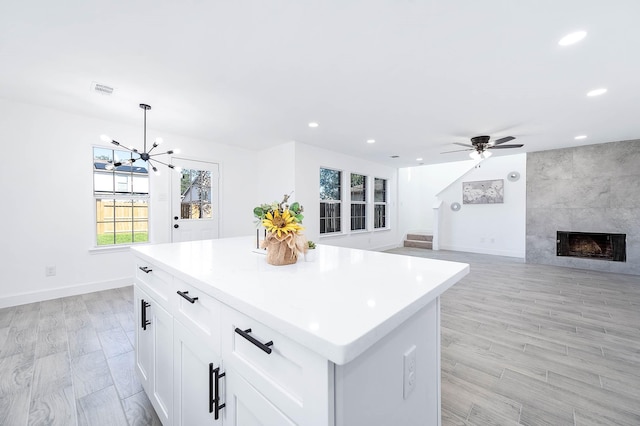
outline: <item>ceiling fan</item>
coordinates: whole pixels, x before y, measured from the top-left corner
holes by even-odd
[[[472,151],[469,156],[473,159],[489,158],[493,154],[487,150],[491,149],[495,149],[518,148],[523,147],[523,144],[517,144],[501,145],[507,142],[514,140],[516,138],[512,136],[503,137],[494,141],[490,141],[490,136],[477,136],[471,138],[471,145],[455,142],[454,144],[466,147],[467,149],[442,152],[442,154],[447,153],[465,151]]]

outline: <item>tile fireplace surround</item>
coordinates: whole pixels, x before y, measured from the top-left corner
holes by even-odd
[[[527,185],[526,262],[629,274],[640,275],[640,140],[630,140],[555,150],[527,153]],[[604,261],[600,259],[556,256],[558,230],[626,234],[626,261]]]

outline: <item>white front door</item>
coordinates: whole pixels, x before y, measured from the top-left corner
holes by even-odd
[[[219,169],[216,163],[178,158],[174,157],[171,163],[182,168],[182,173],[173,173],[172,184],[172,218],[171,222],[172,230],[172,242],[188,241],[219,238]]]

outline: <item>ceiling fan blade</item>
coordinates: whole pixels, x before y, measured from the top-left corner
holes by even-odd
[[[474,149],[475,148],[470,148],[468,149],[456,150],[450,151],[442,152],[439,154],[451,153],[455,152],[470,151]]]
[[[512,136],[508,136],[506,137],[505,137],[495,140],[492,145],[494,146],[502,144],[506,142],[508,142],[515,139],[516,138]]]
[[[510,145],[506,145],[494,146],[487,147],[490,149],[496,149],[515,148],[520,148],[524,146],[523,144],[514,144]]]
[[[468,148],[473,148],[473,146],[474,145],[461,143],[457,142],[452,143],[454,144],[467,147]]]

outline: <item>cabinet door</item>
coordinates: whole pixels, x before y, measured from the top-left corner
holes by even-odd
[[[173,368],[173,355],[172,351],[173,345],[173,317],[160,305],[153,301],[150,310],[150,322],[152,323],[147,326],[147,330],[151,330],[153,342],[153,354],[154,358],[153,371],[153,376],[151,382],[151,391],[147,394],[164,426],[170,426],[172,423],[173,405],[173,378],[171,373]]]
[[[297,425],[294,422],[275,406],[262,394],[252,386],[237,373],[232,368],[228,368],[226,372],[227,386],[226,417],[225,424],[237,426],[244,426]]]
[[[174,406],[175,410],[174,417],[174,426],[221,425],[226,408],[222,408],[219,413],[219,420],[215,420],[214,412],[211,412],[210,395],[211,389],[215,394],[215,378],[210,372],[210,364],[213,363],[213,368],[220,367],[220,357],[210,347],[178,321],[174,321]],[[221,400],[220,405],[224,403],[224,392],[226,377],[221,377],[218,381],[218,392]]]
[[[136,343],[135,358],[137,375],[157,414],[165,426],[171,426],[173,397],[172,371],[173,365],[172,353],[173,341],[173,319],[169,313],[144,291],[136,285],[134,289],[135,307],[135,314],[137,319],[136,332]]]
[[[145,319],[149,314],[150,297],[136,285],[134,288],[134,301],[136,324],[135,341],[135,368],[140,382],[148,395],[151,393],[151,380],[153,368],[153,337],[148,325],[144,324]]]

